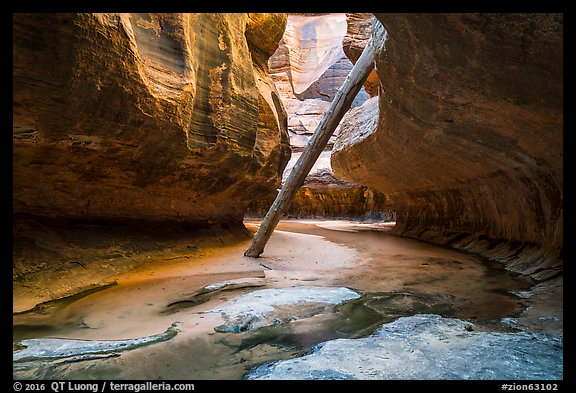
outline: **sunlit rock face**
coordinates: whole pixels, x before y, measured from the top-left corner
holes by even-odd
[[[288,127],[291,143],[296,149],[303,148],[315,130],[338,90],[354,65],[344,54],[342,43],[347,31],[347,21],[346,14],[302,15],[288,14],[286,30],[278,48],[269,61],[270,72],[279,92],[288,116]],[[358,106],[369,97],[363,89],[352,105]]]
[[[531,274],[535,279],[545,279],[558,274],[562,267],[563,223],[563,19],[561,14],[376,14],[388,32],[386,47],[377,57],[376,67],[381,89],[378,103],[379,115],[377,124],[367,121],[354,132],[343,133],[331,161],[336,176],[357,183],[367,185],[392,197],[397,211],[396,233],[454,246],[505,262],[510,270]]]
[[[327,69],[342,57],[342,39],[347,30],[346,18],[345,14],[325,14],[316,16],[290,15],[283,38],[287,49],[290,65],[291,83],[295,94],[302,94],[313,83],[318,80]]]
[[[270,72],[275,83],[287,112],[290,141],[294,151],[284,173],[285,179],[317,127],[330,104],[352,68],[353,64],[343,51],[343,44],[350,28],[348,14],[289,14],[286,31],[276,51],[269,61]],[[357,218],[391,219],[393,214],[386,196],[367,187],[337,178],[332,171],[329,157],[335,136],[329,141],[327,150],[323,152],[306,178],[303,186],[299,189],[286,213],[288,217]],[[370,23],[353,27],[355,47],[360,46],[360,53],[371,33]],[[264,216],[276,195],[270,195],[249,206],[249,216]],[[352,107],[357,107],[370,97],[363,88],[353,103]],[[361,14],[360,18],[363,22],[367,14]]]
[[[308,175],[303,186],[298,191],[287,213],[289,217],[300,218],[330,218],[341,219],[395,221],[395,213],[391,201],[385,194],[373,190],[368,187],[345,181],[336,177],[330,168],[324,168]]]
[[[285,114],[275,86],[268,73],[267,62],[276,49],[286,24],[286,14],[13,14],[13,204],[14,212],[56,217],[197,221],[241,221],[246,205],[260,194],[273,192],[280,182],[282,171],[290,156]]]
[[[342,43],[344,52],[353,64],[355,64],[372,34],[372,25],[375,19],[374,14],[368,13],[346,13],[347,27],[347,31]],[[379,79],[374,69],[369,75],[364,85],[365,91],[372,97],[378,94],[378,89]]]

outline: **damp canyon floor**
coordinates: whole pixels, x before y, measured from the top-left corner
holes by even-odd
[[[146,263],[112,277],[114,284],[31,308],[31,293],[14,283],[13,378],[22,379],[238,380],[243,379],[463,379],[562,379],[562,308],[561,277],[546,291],[530,290],[536,284],[524,277],[509,274],[498,263],[490,263],[464,253],[387,233],[391,225],[340,221],[285,220],[280,223],[259,259],[242,256],[251,240],[194,250],[177,248],[161,257],[150,251]],[[470,369],[451,369],[460,357],[474,357],[477,364]],[[511,357],[489,351],[509,345]],[[246,221],[247,228],[253,233],[260,222]],[[504,356],[502,363],[491,363],[490,356]],[[342,369],[342,356],[348,357],[348,369]],[[408,365],[420,364],[419,370],[409,369]],[[531,373],[529,364],[539,370]],[[385,341],[387,348],[377,349]]]

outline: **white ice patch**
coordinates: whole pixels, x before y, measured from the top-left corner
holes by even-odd
[[[228,332],[238,332],[242,330],[251,329],[272,325],[280,321],[299,319],[298,310],[291,309],[292,315],[283,315],[281,308],[285,306],[297,305],[306,310],[305,314],[309,314],[309,309],[305,305],[316,305],[320,304],[333,305],[339,304],[345,301],[360,298],[359,294],[347,288],[339,287],[298,286],[289,288],[273,288],[254,291],[233,300],[222,307],[209,310],[208,312],[220,312],[227,323],[217,331]]]
[[[518,297],[523,299],[527,299],[532,296],[533,293],[530,291],[510,291],[512,294]]]
[[[217,290],[222,289],[229,286],[253,285],[257,285],[263,282],[261,278],[248,277],[244,278],[228,280],[223,281],[208,285],[203,288],[207,291],[210,292]]]
[[[427,380],[494,380],[546,380],[563,378],[563,338],[540,333],[519,332],[513,333],[467,331],[465,327],[471,323],[455,319],[446,318],[430,314],[422,314],[409,317],[404,317],[383,326],[371,336],[359,339],[339,339],[325,342],[316,346],[310,354],[297,358],[267,363],[255,368],[246,375],[246,379],[273,379],[277,380],[300,379],[330,379],[387,380],[391,379],[406,380],[416,379]]]
[[[26,348],[13,354],[13,362],[37,360],[42,359],[57,359],[80,355],[95,354],[100,354],[124,351],[148,345],[167,340],[175,336],[179,331],[178,327],[180,323],[175,323],[164,332],[156,335],[132,339],[118,340],[83,340],[56,338],[27,339],[20,342]]]

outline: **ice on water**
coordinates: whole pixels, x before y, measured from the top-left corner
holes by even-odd
[[[401,318],[383,326],[371,336],[357,339],[338,339],[318,344],[310,353],[302,357],[263,364],[251,370],[244,378],[251,379],[415,379],[454,380],[458,379],[475,380],[499,379],[506,380],[546,380],[563,378],[563,338],[542,333],[520,332],[514,333],[465,330],[469,322],[430,314],[420,314]]]
[[[254,291],[234,299],[229,303],[220,308],[212,309],[208,312],[217,312],[221,313],[226,322],[223,326],[219,327],[218,331],[227,332],[237,332],[271,325],[285,318],[292,320],[299,318],[298,310],[291,309],[289,314],[284,315],[282,307],[293,305],[298,305],[301,311],[306,310],[305,314],[309,314],[307,306],[320,304],[333,305],[339,304],[345,301],[360,298],[359,294],[350,289],[343,287],[298,286],[287,288],[271,288]]]

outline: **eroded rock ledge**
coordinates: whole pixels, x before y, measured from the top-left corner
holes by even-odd
[[[361,121],[359,112],[345,120],[352,131],[341,133],[331,160],[336,176],[381,191],[392,198],[397,214],[395,233],[453,246],[504,262],[510,270],[528,274],[539,280],[559,275],[562,268],[563,220],[563,19],[561,14],[376,14],[389,33],[385,51],[378,56],[376,67],[380,85],[379,107],[364,105],[371,111],[380,109],[377,125],[369,121],[370,115]],[[364,129],[356,125],[364,120]]]
[[[343,180],[335,176],[330,166],[330,149],[322,152],[320,156],[307,176],[302,186],[297,192],[286,212],[287,218],[319,218],[365,220],[372,221],[376,220],[391,221],[395,219],[394,207],[390,198],[385,194],[371,189],[365,186]],[[248,207],[247,216],[254,218],[263,218],[277,196],[274,194],[256,201]],[[293,151],[292,157],[285,169],[283,177],[285,180],[302,153]]]

